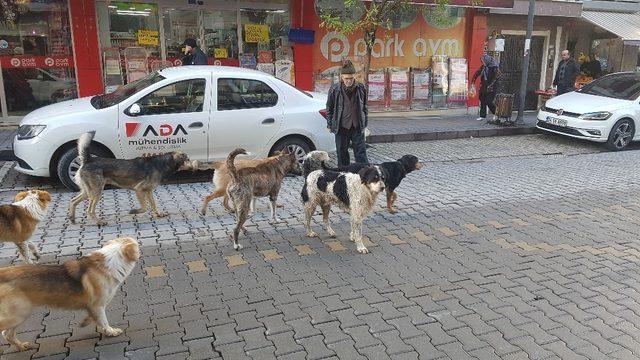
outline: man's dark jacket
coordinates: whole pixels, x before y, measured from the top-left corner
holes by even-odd
[[[200,48],[196,47],[192,55],[189,63],[182,63],[185,65],[208,65],[208,60],[206,55]]]
[[[326,107],[327,113],[327,121],[329,129],[333,133],[337,133],[340,128],[340,123],[344,106],[344,96],[341,87],[342,83],[338,82],[333,84],[330,89],[328,95]],[[357,82],[356,85],[355,96],[357,96],[358,118],[358,127],[362,132],[366,126],[367,128],[368,120],[367,97],[365,85]]]
[[[576,78],[579,71],[579,67],[574,59],[570,58],[565,66],[564,78],[560,82],[559,75],[560,77],[561,64],[558,66],[553,83],[555,85],[560,86],[569,87],[573,88],[575,83]]]

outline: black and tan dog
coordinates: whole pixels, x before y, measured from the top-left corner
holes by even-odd
[[[387,208],[390,213],[397,213],[397,209],[394,209],[394,204],[397,198],[395,191],[407,174],[411,173],[413,171],[422,169],[424,165],[419,161],[418,157],[411,155],[404,155],[398,160],[390,162],[384,162],[378,165],[382,173],[383,180],[385,184],[387,205]],[[325,170],[336,171],[341,171],[357,173],[369,164],[354,163],[344,167],[332,168],[323,165]]]
[[[237,169],[234,163],[236,156],[242,154],[246,154],[246,150],[240,148],[231,152],[227,159],[226,166],[231,176],[231,180],[228,185],[227,192],[235,207],[236,217],[237,221],[233,236],[233,245],[236,250],[242,249],[242,245],[238,244],[238,238],[240,230],[245,231],[244,224],[249,216],[252,202],[254,198],[269,196],[271,204],[271,222],[275,223],[279,221],[276,215],[276,203],[283,179],[287,173],[291,173],[301,175],[301,170],[300,165],[295,156],[286,149],[281,153],[276,156],[271,157],[254,167],[245,167],[241,169]]]
[[[137,158],[128,160],[107,158],[91,157],[89,151],[89,146],[96,132],[82,134],[78,141],[78,152],[81,165],[75,176],[75,180],[80,188],[80,194],[71,200],[69,208],[69,216],[72,222],[75,222],[75,211],[78,204],[89,198],[88,215],[100,226],[107,224],[96,216],[95,209],[106,184],[114,185],[121,188],[134,190],[142,208],[130,210],[130,214],[139,214],[147,211],[147,201],[156,217],[163,217],[168,215],[158,211],[153,195],[154,189],[159,186],[164,178],[182,169],[189,169],[189,160],[187,155],[181,152],[173,152],[161,155]]]

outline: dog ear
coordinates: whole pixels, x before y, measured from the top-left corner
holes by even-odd
[[[122,254],[125,259],[131,262],[135,262],[139,260],[140,256],[139,247],[136,243],[132,242],[126,244],[122,250]]]
[[[22,200],[28,195],[28,191],[23,191],[16,194],[14,201],[18,202]]]
[[[37,190],[39,201],[44,204],[51,202],[52,199],[50,194],[48,192],[44,191]]]
[[[358,173],[358,174],[360,177],[362,184],[367,184],[367,181],[368,175],[372,168],[368,167],[363,167]]]

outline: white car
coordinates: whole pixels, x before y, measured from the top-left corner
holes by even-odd
[[[550,132],[587,140],[604,143],[611,150],[623,150],[631,141],[640,140],[640,133],[636,131],[640,122],[640,72],[621,72],[605,76],[585,85],[581,89],[552,98],[539,111],[537,117],[537,128]]]
[[[57,103],[36,110],[24,117],[12,144],[18,164],[15,169],[26,174],[43,177],[56,176],[70,189],[78,189],[72,178],[79,167],[76,144],[79,135],[89,131],[97,131],[91,150],[93,155],[125,159],[180,150],[187,153],[192,160],[209,161],[226,159],[228,153],[239,147],[246,149],[255,158],[265,157],[285,148],[294,152],[300,160],[310,150],[335,151],[334,136],[327,130],[325,116],[326,95],[303,92],[269,74],[241,68],[216,66],[187,66],[162,69],[108,94]]]

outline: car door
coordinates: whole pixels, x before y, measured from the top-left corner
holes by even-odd
[[[223,159],[232,151],[237,148],[244,148],[255,157],[267,155],[269,151],[268,146],[282,125],[283,119],[283,107],[284,99],[275,86],[269,82],[269,78],[259,78],[224,76],[215,76],[216,86],[214,90],[215,94],[214,104],[209,141],[211,148],[210,159]]]
[[[173,151],[183,151],[193,160],[206,160],[208,152],[208,138],[211,95],[211,77],[203,77],[180,79],[175,79],[161,83],[152,90],[125,104],[120,112],[119,131],[119,137],[125,158],[131,158],[165,153]]]

